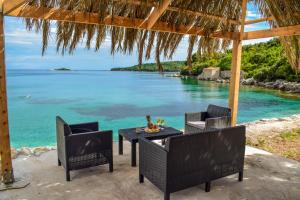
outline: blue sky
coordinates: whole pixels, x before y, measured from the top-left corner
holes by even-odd
[[[5,29],[6,51],[6,61],[8,69],[51,69],[59,67],[68,67],[74,69],[99,70],[107,70],[113,67],[124,67],[137,64],[137,55],[135,51],[132,55],[115,54],[113,57],[110,53],[110,38],[108,37],[98,52],[94,52],[94,49],[88,50],[79,46],[73,55],[63,55],[56,53],[55,36],[55,28],[51,29],[52,34],[46,54],[47,55],[41,56],[41,43],[42,45],[41,35],[33,31],[29,32],[25,29],[25,24],[22,19],[10,17],[5,17]],[[186,36],[179,46],[173,57],[173,60],[185,60],[187,55],[186,51],[188,38]],[[265,22],[246,26],[246,31],[265,29],[269,27]],[[247,19],[255,19],[259,17],[253,5],[249,4],[248,7]],[[243,42],[246,44],[260,42],[269,40],[269,38],[265,39],[254,40]],[[146,62],[154,62],[153,58]]]

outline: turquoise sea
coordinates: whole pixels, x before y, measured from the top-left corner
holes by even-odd
[[[99,121],[101,129],[113,129],[115,138],[119,128],[142,126],[146,124],[145,116],[149,114],[155,119],[159,117],[166,119],[167,125],[179,128],[183,128],[184,113],[187,112],[204,110],[209,103],[227,106],[228,86],[216,83],[199,81],[192,79],[185,79],[166,77],[156,73],[130,72],[90,71],[67,71],[69,72],[42,70],[7,70],[10,128],[12,147],[19,148],[25,146],[29,147],[55,145],[55,116],[60,114],[68,123],[76,123],[94,121]],[[300,99],[295,97],[286,97],[277,92],[262,89],[247,87],[241,87],[238,122],[243,122],[266,118],[285,116],[300,113]]]

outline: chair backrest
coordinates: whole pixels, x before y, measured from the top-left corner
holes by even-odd
[[[231,127],[231,117],[229,116],[224,116],[226,117],[222,116],[224,117],[214,118],[207,118],[205,121],[205,130],[219,129],[228,128],[226,127]]]
[[[224,168],[225,165],[240,164],[244,162],[245,144],[245,126],[236,126],[217,130],[209,131],[193,134],[184,135],[180,136],[170,137],[166,145],[166,150],[169,152],[168,157],[170,165],[170,176],[176,176],[186,174],[197,174],[199,177],[204,176],[212,170],[217,170],[212,172],[213,176],[217,176],[219,172],[218,170]]]
[[[184,176],[189,174],[193,172],[195,177],[196,175],[200,181],[201,177],[205,177],[205,173],[209,168],[209,163],[211,159],[212,155],[209,150],[210,146],[209,135],[210,132],[203,132],[200,134],[189,134],[178,136],[171,137],[167,140],[166,145],[166,149],[168,152],[168,161],[170,168],[168,168],[168,173],[172,179],[172,175],[176,180],[176,181],[185,182],[184,180],[178,180],[178,177]],[[199,172],[201,174],[195,174]]]
[[[213,156],[210,162],[210,177],[214,179],[215,178],[220,178],[238,171],[242,168],[244,164],[244,160],[246,140],[246,130],[245,126],[237,126],[233,127],[221,129],[217,132],[212,132],[210,135],[211,146],[210,150]]]
[[[218,117],[229,116],[230,118],[231,114],[231,109],[229,108],[219,106],[210,104],[207,109],[207,114],[208,116],[206,117],[211,118]]]
[[[71,130],[71,129],[67,123],[59,116],[57,116],[56,119],[56,127],[57,135],[61,135],[66,136],[70,135],[72,133]]]

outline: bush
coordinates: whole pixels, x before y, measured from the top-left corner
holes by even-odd
[[[180,73],[182,76],[186,76],[190,75],[188,68],[189,67],[183,67],[180,72]]]
[[[268,74],[269,70],[265,67],[263,68],[258,69],[254,71],[253,70],[253,75],[252,75],[254,79],[258,80],[259,81],[263,81],[267,80],[268,76]]]
[[[182,69],[180,73],[180,74],[185,76],[188,75],[198,76],[199,75],[202,73],[203,69],[209,67],[209,64],[207,63],[202,63],[196,62],[198,63],[193,63],[192,69],[190,73],[189,70],[190,69],[186,66],[183,68]]]
[[[255,64],[260,64],[265,63],[269,60],[268,59],[265,54],[260,53],[256,53],[254,54],[250,57],[249,62]]]
[[[298,75],[289,75],[286,79],[287,81],[294,82],[300,82],[300,76]]]
[[[220,68],[220,70],[230,70],[232,61],[232,55],[230,54],[231,55],[227,55],[223,57],[219,60],[219,62],[216,66]]]

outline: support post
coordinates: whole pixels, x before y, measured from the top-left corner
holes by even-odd
[[[231,109],[232,114],[231,125],[234,126],[235,126],[237,121],[238,103],[239,92],[240,78],[241,61],[242,47],[242,41],[240,40],[234,40],[233,42],[232,57],[231,76],[230,83],[229,102],[229,106]]]
[[[4,184],[10,184],[14,182],[14,177],[12,165],[11,152],[9,132],[8,115],[7,99],[6,82],[6,76],[5,55],[5,51],[4,28],[4,18],[2,6],[2,0],[0,3],[1,4],[0,17],[0,114],[0,145],[1,167],[1,179]]]
[[[239,93],[240,79],[241,66],[242,46],[242,41],[244,34],[245,25],[245,21],[247,9],[247,1],[249,0],[243,0],[242,3],[241,7],[242,9],[241,14],[241,18],[240,33],[239,38],[233,41],[232,56],[231,76],[230,81],[229,103],[229,105],[230,109],[231,108],[232,115],[231,124],[233,126],[235,126],[237,122],[238,104]]]

